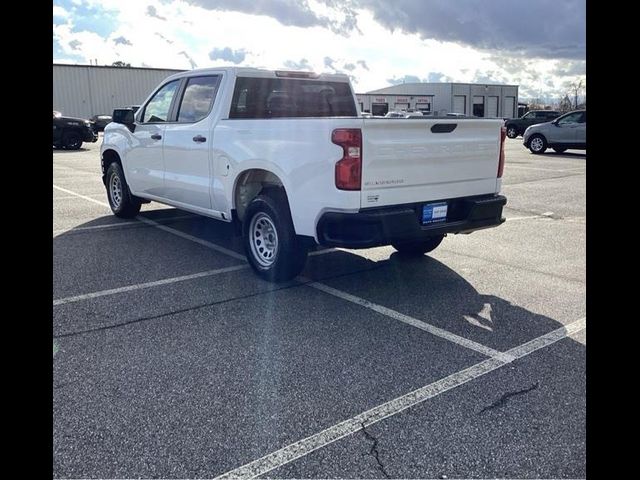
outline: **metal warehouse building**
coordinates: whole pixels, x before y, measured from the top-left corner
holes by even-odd
[[[406,83],[380,89],[357,95],[361,110],[376,115],[385,115],[388,111],[401,110],[418,110],[425,114],[436,114],[441,115],[452,112],[481,117],[490,117],[511,118],[517,116],[518,94],[518,85],[510,85],[452,83]]]
[[[84,118],[89,118],[94,115],[103,114],[111,115],[114,108],[130,105],[140,104],[163,79],[182,70],[146,68],[132,68],[100,66],[53,64],[53,110],[60,111],[63,115]]]

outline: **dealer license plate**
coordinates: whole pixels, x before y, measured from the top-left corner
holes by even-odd
[[[422,223],[423,225],[440,222],[445,222],[447,215],[447,202],[439,202],[437,203],[432,203],[423,205],[422,216]]]

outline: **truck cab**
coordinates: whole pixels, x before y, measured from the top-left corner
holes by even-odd
[[[80,149],[83,142],[88,142],[95,143],[98,139],[98,135],[94,131],[92,123],[88,120],[77,118],[63,116],[59,111],[53,111],[53,147],[74,150]]]

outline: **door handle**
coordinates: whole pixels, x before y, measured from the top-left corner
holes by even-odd
[[[201,135],[197,135],[193,137],[193,141],[201,143],[206,141],[206,137],[205,137]]]
[[[149,137],[152,139],[157,140],[159,140],[163,137],[159,134],[153,134]]]

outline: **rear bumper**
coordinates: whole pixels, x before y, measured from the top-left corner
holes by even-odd
[[[448,233],[469,233],[476,230],[498,226],[503,223],[502,210],[507,201],[506,197],[499,195],[486,195],[475,197],[468,197],[440,200],[448,202],[447,221],[425,225],[421,224],[422,207],[426,202],[390,207],[362,210],[357,213],[328,212],[322,215],[317,225],[317,237],[320,244],[327,246],[353,248],[366,248],[404,241],[413,241]]]

